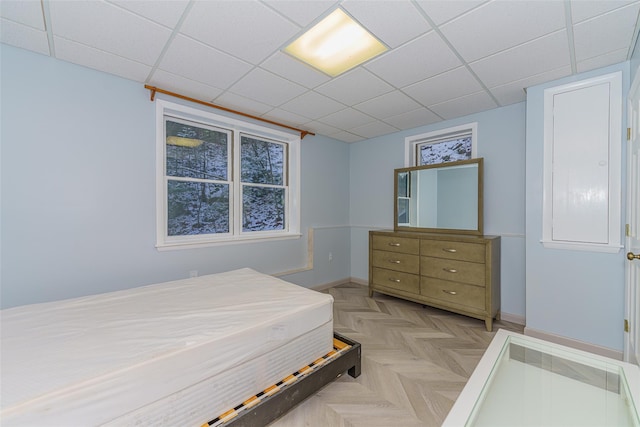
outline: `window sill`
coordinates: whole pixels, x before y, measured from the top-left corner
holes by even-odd
[[[252,236],[232,237],[211,241],[171,242],[157,243],[156,247],[158,251],[163,251],[189,249],[193,249],[226,245],[249,243],[254,243],[266,241],[273,241],[299,239],[302,235],[301,233],[288,233],[284,234],[274,235]]]

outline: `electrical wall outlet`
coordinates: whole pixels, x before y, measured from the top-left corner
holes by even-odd
[[[329,252],[328,258],[329,262],[332,262],[333,258],[332,252]]]
[[[198,271],[196,270],[192,270],[190,271],[189,272],[189,278],[193,278],[198,276]]]

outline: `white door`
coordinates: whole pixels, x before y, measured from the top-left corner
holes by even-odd
[[[625,245],[627,256],[625,269],[626,305],[625,318],[628,322],[628,331],[625,335],[624,350],[624,356],[625,360],[636,364],[640,364],[640,193],[640,70],[638,70],[629,94],[629,125],[631,132],[627,155],[628,162],[626,183],[627,187],[627,229]]]

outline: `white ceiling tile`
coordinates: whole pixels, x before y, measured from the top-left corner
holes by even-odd
[[[344,142],[351,143],[361,141],[366,139],[362,137],[348,132],[342,131],[337,133],[329,135],[330,137]]]
[[[42,6],[40,1],[26,1],[22,0],[18,1],[6,0],[0,1],[0,17],[4,18],[11,21],[31,27],[38,30],[45,31]]]
[[[626,61],[628,52],[627,48],[617,50],[613,51],[606,54],[590,58],[582,61],[578,61],[576,65],[577,72],[582,72],[589,71],[595,69],[604,67]]]
[[[417,0],[418,6],[423,9],[436,25],[439,25],[456,17],[486,2],[486,0],[459,0],[455,1],[447,0]]]
[[[460,61],[439,36],[435,32],[431,32],[401,47],[389,52],[365,65],[365,67],[383,79],[396,87],[403,87],[461,65]]]
[[[562,30],[552,34],[501,52],[470,64],[471,68],[487,87],[493,87],[504,84],[565,66],[570,64],[570,58],[566,31]]]
[[[294,127],[304,127],[302,124],[309,122],[307,118],[291,112],[276,108],[271,110],[267,113],[263,115],[263,118],[270,120],[275,121]]]
[[[273,55],[262,63],[260,67],[272,72],[282,77],[309,88],[313,88],[321,84],[330,80],[330,77],[308,65],[301,62],[280,51]]]
[[[107,0],[111,3],[126,9],[163,25],[173,28],[175,27],[189,2],[189,0],[138,0],[134,1],[128,0]]]
[[[564,28],[565,22],[564,6],[562,1],[532,1],[496,1],[487,3],[460,17],[440,27],[445,37],[450,41],[465,60],[473,61]]]
[[[529,77],[503,85],[491,88],[490,91],[502,106],[508,105],[526,100],[526,94],[524,89],[535,85],[569,76],[571,73],[571,66],[567,66]]]
[[[624,0],[573,0],[570,2],[571,6],[572,23],[577,23],[594,17],[629,4],[638,3],[638,1]]]
[[[311,119],[316,119],[346,108],[344,104],[338,102],[318,93],[310,91],[282,105],[281,108],[288,111],[297,113],[304,117]]]
[[[403,88],[404,92],[419,102],[426,106],[442,102],[453,97],[454,98],[477,92],[483,88],[466,67],[460,67],[455,69],[422,81],[410,86]]]
[[[335,0],[307,0],[303,1],[297,0],[265,0],[264,2],[268,5],[295,22],[302,27],[305,27],[333,8],[338,2]]]
[[[225,92],[214,100],[215,104],[247,113],[260,116],[268,112],[274,108],[272,106],[229,92]]]
[[[181,27],[181,32],[230,54],[257,65],[299,32],[300,27],[294,24],[263,4],[255,1],[200,1],[195,3]]]
[[[501,106],[511,105],[516,103],[526,101],[526,91],[516,82],[514,82],[509,84],[497,87],[491,90],[491,92],[496,99],[497,99]]]
[[[54,35],[118,55],[148,65],[153,65],[171,34],[170,30],[151,21],[138,16],[113,5],[100,1],[69,2],[63,1],[53,1],[49,3]]]
[[[329,135],[337,133],[341,131],[341,130],[335,127],[317,121],[313,121],[305,124],[305,128],[314,133],[321,135]]]
[[[419,104],[400,91],[394,91],[354,106],[358,110],[379,119],[384,119],[392,115],[396,115],[414,110],[420,107],[420,104]]]
[[[269,105],[278,106],[304,93],[308,89],[263,70],[258,68],[253,70],[230,88],[230,91]]]
[[[0,20],[0,42],[10,45],[42,54],[49,55],[49,47],[47,33],[26,25],[21,24],[2,18]]]
[[[221,89],[206,85],[196,81],[184,78],[184,77],[161,70],[156,70],[148,81],[148,84],[166,90],[174,92],[200,100],[210,102],[222,92]]]
[[[243,75],[249,72],[252,66],[235,58],[196,41],[183,36],[177,36],[172,42],[159,65],[160,69],[212,86],[226,89],[234,83]]]
[[[625,7],[578,24],[574,25],[574,36],[576,60],[580,62],[593,57],[600,56],[612,51],[630,47],[630,42],[634,32],[640,6],[639,2]]]
[[[434,123],[442,121],[443,120],[431,111],[425,108],[420,108],[410,112],[386,118],[384,121],[399,129],[409,129]]]
[[[398,129],[392,126],[381,121],[376,121],[366,125],[353,128],[349,130],[350,132],[365,138],[372,138],[378,136],[389,134],[398,131]]]
[[[318,121],[340,129],[349,129],[373,122],[375,119],[363,113],[352,108],[347,108],[345,109],[322,118]]]
[[[139,82],[144,82],[151,70],[150,66],[124,58],[119,56],[68,40],[54,37],[56,56],[59,59],[85,66]]]
[[[347,73],[333,79],[327,83],[316,88],[315,91],[319,92],[348,105],[353,105],[391,91],[393,87],[363,68],[356,68]]]
[[[406,0],[387,1],[363,0],[347,0],[342,3],[343,8],[370,32],[390,47],[396,47],[429,31],[431,27],[418,11],[413,4]],[[397,25],[400,21],[403,25]],[[388,18],[393,15],[393,19]]]
[[[498,107],[491,97],[485,92],[483,91],[478,93],[455,99],[431,106],[428,107],[437,114],[445,119],[450,119],[492,109]]]

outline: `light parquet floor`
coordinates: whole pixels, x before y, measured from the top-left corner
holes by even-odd
[[[440,426],[445,418],[498,328],[522,332],[523,326],[502,321],[494,322],[494,332],[486,332],[484,321],[470,318],[376,293],[372,298],[368,298],[368,288],[357,284],[344,284],[326,290],[334,297],[334,330],[360,343],[362,347],[362,375],[355,380],[346,374],[329,384],[273,423],[269,427],[387,427]]]

